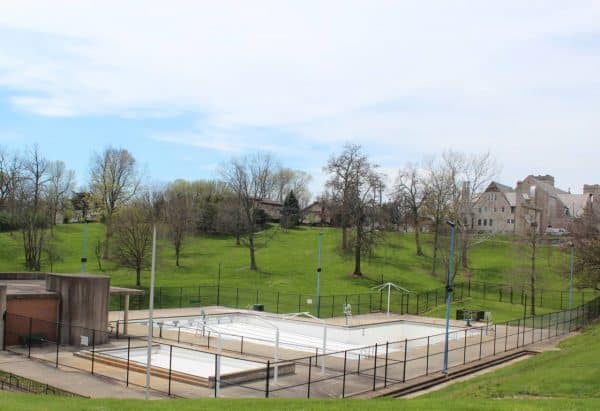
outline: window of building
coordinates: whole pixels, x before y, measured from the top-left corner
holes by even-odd
[[[485,219],[483,220],[484,226],[487,226],[487,219]]]
[[[493,222],[493,221],[491,218],[489,221],[489,226],[492,226]]]
[[[478,211],[481,215],[482,210],[482,209],[483,208],[479,207]]]
[[[515,214],[516,208],[515,206],[511,206],[511,214]]]
[[[482,222],[482,220],[480,219],[478,219],[478,226],[481,226]]]
[[[506,222],[508,224],[510,224],[510,219],[507,219]]]
[[[505,211],[505,207],[503,207],[505,206],[501,207],[501,212],[504,213]]]

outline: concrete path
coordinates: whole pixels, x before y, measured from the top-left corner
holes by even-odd
[[[0,351],[0,370],[8,372],[39,382],[47,383],[51,386],[83,396],[94,398],[134,398],[141,399],[145,398],[144,387],[127,387],[122,383],[110,379],[92,375],[78,370],[61,367],[57,369],[50,364],[39,360],[31,359],[5,351]],[[150,391],[150,398],[155,399],[167,398],[165,395]]]

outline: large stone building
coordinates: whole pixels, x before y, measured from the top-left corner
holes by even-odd
[[[529,175],[524,180],[518,181],[515,189],[496,182],[491,182],[484,192],[479,195],[474,205],[472,226],[475,230],[485,232],[507,232],[519,234],[527,234],[534,226],[541,234],[551,229],[568,231],[573,218],[582,216],[586,208],[592,205],[594,197],[600,196],[600,185],[584,185],[582,194],[573,194],[555,187],[554,177],[549,175],[537,176]]]

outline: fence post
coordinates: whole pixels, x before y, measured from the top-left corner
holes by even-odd
[[[435,289],[435,304],[436,308],[438,304],[438,291],[439,290]]]
[[[269,386],[270,368],[270,360],[268,360],[267,363],[266,373],[266,377],[265,388],[266,386],[265,393],[265,398],[269,398]]]
[[[378,345],[376,342],[375,347],[374,359],[373,378],[373,391],[375,391],[376,387],[376,379],[377,361],[377,357]]]
[[[259,289],[257,289],[256,292],[256,304],[259,304]]]
[[[563,308],[563,293],[564,292],[560,291],[560,310],[564,309]]]
[[[183,287],[180,287],[179,300],[179,307],[182,308],[183,289]],[[218,306],[218,303],[217,304]]]
[[[510,290],[510,303],[513,304],[513,288],[511,285]]]
[[[386,342],[386,352],[385,361],[384,380],[384,387],[387,387],[387,383],[388,365],[388,360],[389,346],[389,342]]]
[[[471,295],[471,281],[469,278],[468,285],[468,297],[472,296]],[[436,293],[437,295],[437,290]]]
[[[236,290],[236,308],[239,308],[239,287],[237,287]]]
[[[278,290],[276,300],[276,312],[278,315],[279,311],[279,305],[280,297],[280,293]]]
[[[484,281],[483,286],[483,298],[485,301],[486,297],[486,284]]]
[[[464,298],[464,283],[465,282],[461,283],[461,300],[465,299]]]
[[[420,293],[419,293],[415,296],[417,297],[416,300],[416,313],[418,316],[419,312],[419,307]]]
[[[30,316],[29,320],[29,324],[28,339],[27,344],[28,342],[28,358],[31,358],[31,353],[32,327],[32,320],[33,320]]]
[[[497,330],[497,324],[494,324],[494,335],[493,352],[494,357],[496,354],[496,348]]]
[[[405,339],[404,352],[403,371],[403,377],[402,382],[404,383],[406,380],[406,375],[407,349],[407,339]]]
[[[426,377],[428,374],[429,359],[430,347],[430,336],[427,336],[427,344],[426,361]]]
[[[218,303],[215,305],[219,306],[220,304],[220,283],[218,283],[217,286],[217,299],[216,303]]]
[[[519,318],[518,321],[517,335],[516,344],[516,348],[519,348],[520,329],[520,324],[521,320]]]
[[[130,341],[131,337],[129,336],[126,338],[128,339],[127,354],[127,358],[126,377],[126,385],[128,388],[129,383],[129,379],[130,363]]]
[[[480,336],[479,353],[479,360],[481,359],[482,355],[482,351],[483,333],[483,327],[481,327],[480,330]]]
[[[92,338],[92,352],[91,369],[91,373],[93,376],[94,372],[95,352],[95,335],[96,331],[97,330],[93,329]]]
[[[56,344],[56,358],[55,367],[58,368],[59,358],[59,350],[61,335],[61,328],[62,328],[60,323],[58,323],[57,341]]]
[[[345,396],[345,388],[346,378],[347,360],[347,351],[348,350],[344,351],[344,359],[343,372],[342,391],[342,398],[346,397]]]
[[[467,329],[465,329],[464,332],[464,339],[463,356],[463,364],[466,364],[467,348]]]
[[[172,357],[173,345],[170,345],[169,360],[169,365],[168,384],[168,394],[170,397],[171,393],[171,389],[172,371]]]
[[[298,312],[301,312],[301,294],[299,294],[298,297]]]
[[[307,398],[310,398],[310,391],[311,379],[312,361],[312,356],[310,356],[309,359],[309,367],[308,374],[307,393]]]
[[[410,294],[406,294],[407,298],[406,299],[406,313],[409,314],[409,302]]]
[[[331,313],[331,317],[334,317],[335,300],[335,295],[333,295],[332,298]]]
[[[372,294],[369,294],[369,312],[372,312],[373,311],[372,306]]]

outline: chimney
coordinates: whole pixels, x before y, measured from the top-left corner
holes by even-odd
[[[545,174],[547,175],[543,175],[533,176],[535,179],[546,183],[549,184],[554,187],[555,182],[555,178],[551,175]]]

